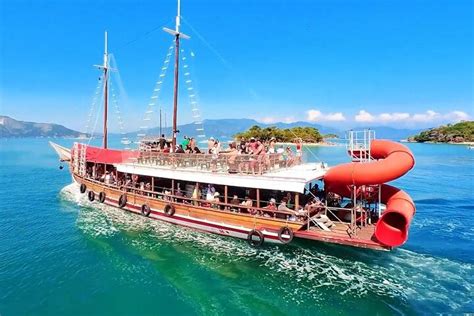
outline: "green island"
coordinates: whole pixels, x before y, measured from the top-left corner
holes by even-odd
[[[257,138],[263,141],[270,140],[273,136],[277,142],[292,142],[300,138],[305,143],[319,143],[323,141],[323,137],[317,129],[312,127],[296,127],[289,129],[281,129],[273,126],[269,127],[262,128],[256,125],[255,125],[246,131],[238,133],[233,136],[237,139],[243,138],[248,139],[252,137]]]
[[[414,142],[430,142],[451,143],[455,143],[474,142],[474,121],[463,121],[456,124],[449,124],[435,128],[430,129],[422,132],[417,135],[409,138],[408,140]]]
[[[323,137],[325,139],[338,139],[339,137],[338,135],[331,133],[327,134],[324,134]]]

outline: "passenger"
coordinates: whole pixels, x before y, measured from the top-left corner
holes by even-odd
[[[208,201],[212,201],[214,198],[214,193],[216,192],[215,188],[211,185],[209,184],[207,189],[206,196],[206,200]]]
[[[277,211],[276,200],[273,198],[271,198],[268,205],[265,207],[265,211],[263,212],[263,216],[266,217],[274,217],[275,215],[275,211]]]
[[[301,138],[297,140],[296,145],[296,152],[295,163],[299,164],[301,162],[302,154],[302,147],[303,143]]]
[[[215,139],[212,137],[210,137],[207,144],[208,144],[208,146],[207,153],[210,154],[211,154],[211,150],[214,146],[215,142]]]
[[[212,165],[212,171],[215,172],[217,171],[217,162],[219,155],[219,142],[215,140],[214,145],[211,149],[211,153]]]
[[[248,196],[246,196],[244,200],[245,201],[242,201],[241,205],[245,207],[241,209],[241,212],[248,213],[246,212],[250,213],[250,207],[254,206],[253,205],[253,202],[251,198]]]
[[[269,142],[268,151],[269,154],[274,154],[275,152],[275,148],[276,138],[274,137],[272,137]]]
[[[289,146],[287,146],[287,147],[284,154],[285,155],[286,167],[289,167],[293,165],[294,161],[294,156],[293,152]]]
[[[177,145],[176,148],[176,153],[185,153],[185,152],[182,145]]]
[[[232,200],[230,201],[231,207],[231,211],[234,212],[239,212],[239,208],[237,207],[240,203],[240,202],[237,195],[234,195]]]
[[[277,213],[276,217],[282,219],[288,219],[290,215],[286,213],[294,213],[294,211],[286,206],[288,201],[286,197],[284,197],[281,201],[280,205],[278,207],[278,211],[283,212],[287,212],[285,213]]]
[[[238,150],[237,150],[235,142],[229,144],[229,152],[225,155],[229,156],[228,159],[228,172],[231,173],[236,173],[238,169],[237,163],[236,162],[238,154]]]
[[[294,207],[293,202],[293,200],[291,192],[287,192],[286,195],[287,202],[287,206],[288,208],[292,208]]]
[[[152,190],[151,183],[147,182],[145,185],[145,190],[150,191]]]
[[[162,152],[165,149],[166,143],[165,135],[163,134],[162,134],[159,140],[159,147]]]
[[[183,150],[187,149],[188,146],[190,142],[190,139],[186,136],[184,136],[184,138],[181,144],[181,146],[183,149]]]
[[[164,200],[167,201],[171,201],[171,191],[166,189],[164,189]]]
[[[219,192],[215,192],[213,196],[213,201],[211,202],[213,202],[211,207],[215,209],[219,209],[220,207],[219,202],[220,204],[220,196]]]
[[[241,153],[245,153],[246,151],[246,142],[244,137],[242,137],[239,145],[239,152]]]
[[[193,191],[192,196],[193,202],[194,205],[198,205],[198,201],[197,200],[201,198],[201,192],[199,187],[199,183],[196,183],[196,184]]]

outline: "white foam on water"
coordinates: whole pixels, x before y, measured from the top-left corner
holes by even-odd
[[[248,246],[246,242],[227,237],[204,233],[195,230],[145,218],[122,210],[95,202],[89,202],[85,194],[80,194],[78,185],[72,184],[64,188],[61,193],[64,198],[82,206],[77,221],[79,227],[85,232],[93,236],[108,237],[114,236],[122,230],[144,232],[151,240],[144,238],[132,238],[131,246],[158,252],[161,246],[184,242],[193,253],[193,260],[197,263],[216,270],[220,267],[226,267],[232,262],[255,264],[259,266],[260,278],[269,283],[273,290],[277,290],[287,299],[297,304],[307,303],[309,298],[314,304],[323,303],[325,297],[321,293],[337,291],[338,295],[357,298],[376,295],[400,299],[406,302],[431,302],[447,307],[447,311],[456,311],[473,302],[474,269],[473,265],[399,249],[389,254],[368,253],[363,261],[356,258],[340,257],[327,250],[319,251],[298,247],[266,246],[260,249],[254,249]],[[285,279],[282,285],[279,279]]]

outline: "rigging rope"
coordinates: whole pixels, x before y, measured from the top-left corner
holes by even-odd
[[[172,44],[169,48],[164,60],[163,65],[160,72],[159,77],[156,83],[146,111],[144,117],[143,122],[144,120],[144,125],[140,127],[140,132],[137,136],[137,142],[141,138],[145,137],[147,132],[150,127],[147,122],[152,122],[152,115],[154,112],[155,106],[158,102],[158,98],[160,94],[162,85],[166,76],[170,60],[173,53],[174,46]],[[161,110],[161,103],[160,108]]]
[[[94,93],[92,100],[90,109],[87,118],[86,122],[85,129],[86,136],[90,134],[91,130],[90,131],[91,126],[90,126],[93,114],[94,114],[94,110],[96,106],[98,99],[100,100],[100,98],[98,98],[101,93],[101,88],[103,85],[103,74],[98,78],[98,82],[96,87]]]
[[[183,53],[181,58],[183,62],[184,74],[184,81],[186,86],[186,90],[188,94],[189,101],[191,106],[193,121],[196,127],[196,131],[198,140],[198,143],[206,140],[206,136],[204,131],[204,127],[200,111],[198,105],[198,99],[199,99],[197,90],[193,85],[193,79],[191,79],[191,74],[188,61],[187,63],[187,58],[184,54],[184,49],[181,49],[182,54]],[[194,53],[190,52],[189,56],[194,58]]]

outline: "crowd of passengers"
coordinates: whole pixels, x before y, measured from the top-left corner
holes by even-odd
[[[300,163],[302,154],[302,143],[301,139],[295,140],[296,149],[295,153],[290,146],[277,145],[274,136],[266,141],[254,138],[246,139],[242,137],[238,142],[234,141],[227,144],[226,149],[219,140],[212,137],[207,140],[207,150],[201,150],[197,145],[195,138],[184,136],[182,143],[177,145],[174,151],[175,153],[198,154],[205,153],[211,155],[211,163],[212,171],[216,171],[217,165],[217,160],[221,157],[227,157],[228,171],[231,173],[243,173],[262,174],[263,171],[269,169],[276,163],[286,167],[289,167]],[[158,142],[148,142],[147,151],[170,153],[172,144],[167,142],[163,133]],[[272,162],[270,157],[275,154],[278,160]]]
[[[180,182],[176,183],[176,188],[173,196],[171,188],[161,188],[157,187],[153,188],[151,182],[145,181],[140,181],[139,175],[131,174],[120,174],[117,178],[112,171],[104,170],[103,166],[99,166],[87,168],[87,177],[92,179],[136,194],[145,195],[155,198],[171,201],[176,203],[191,204],[196,206],[205,207],[237,213],[249,214],[269,218],[277,218],[291,221],[304,220],[309,216],[313,217],[315,216],[330,227],[333,224],[325,214],[325,200],[328,199],[328,204],[332,206],[340,206],[341,198],[336,195],[331,193],[326,197],[324,192],[316,183],[310,190],[306,190],[305,193],[299,196],[299,204],[298,209],[295,204],[295,196],[290,192],[270,191],[265,200],[260,201],[260,208],[257,207],[257,202],[251,198],[248,190],[245,191],[245,195],[240,196],[236,194],[228,196],[227,204],[224,203],[225,199],[216,189],[214,185],[210,184],[204,185],[199,183],[193,184],[186,184],[183,189]]]

